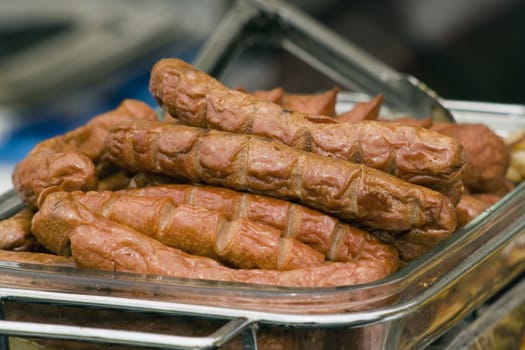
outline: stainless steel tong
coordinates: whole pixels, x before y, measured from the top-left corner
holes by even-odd
[[[299,10],[279,0],[238,0],[227,13],[214,32],[205,43],[194,63],[199,68],[214,76],[218,77],[235,56],[248,46],[259,43],[274,44],[288,51],[328,76],[343,87],[374,95],[380,93],[384,94],[385,103],[392,110],[418,118],[431,117],[437,121],[455,121],[452,113],[442,105],[437,94],[415,77],[397,72]]]

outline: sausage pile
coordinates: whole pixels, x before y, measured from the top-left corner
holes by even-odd
[[[313,287],[360,284],[384,278],[454,233],[513,187],[505,178],[511,156],[503,140],[483,125],[435,124],[430,120],[404,118],[394,121],[380,119],[381,94],[339,115],[335,110],[338,88],[314,95],[294,95],[281,88],[252,92],[229,89],[213,78],[178,59],[160,60],[151,70],[150,91],[166,113],[160,121],[153,109],[140,101],[125,100],[115,109],[94,118],[83,127],[39,143],[15,168],[13,186],[29,208],[2,223],[0,242],[4,250],[33,252],[35,261],[50,264],[73,264],[77,267],[278,286]]]

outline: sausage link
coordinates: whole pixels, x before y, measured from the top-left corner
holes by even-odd
[[[0,221],[0,250],[30,251],[38,246],[31,232],[31,222],[33,215],[33,210],[27,207],[10,217]]]
[[[34,208],[38,207],[37,198],[43,192],[46,196],[49,192],[56,191],[93,190],[97,188],[98,184],[97,170],[95,165],[103,160],[105,149],[104,141],[110,128],[117,123],[125,120],[140,119],[147,119],[152,120],[156,119],[156,114],[150,107],[143,103],[135,100],[124,100],[116,109],[95,117],[86,124],[69,132],[43,141],[36,145],[26,157],[16,165],[12,175],[13,184],[16,191],[28,206]]]
[[[445,196],[428,188],[409,183],[380,171],[366,166],[302,151],[271,140],[250,135],[229,133],[174,124],[143,121],[135,121],[120,124],[111,131],[107,139],[109,158],[116,164],[129,170],[159,173],[214,185],[220,185],[230,188],[266,194],[285,199],[299,201],[306,205],[334,215],[345,220],[356,220],[369,227],[393,232],[410,231],[418,232],[434,231],[451,233],[455,229],[456,221],[454,207]]]
[[[117,192],[137,196],[168,197],[177,205],[190,204],[218,211],[228,220],[233,220],[237,218],[244,218],[271,226],[280,231],[282,237],[290,237],[308,245],[326,256],[329,260],[338,261],[350,261],[356,259],[366,258],[376,260],[382,260],[384,264],[399,266],[398,253],[389,245],[382,243],[371,234],[361,229],[342,222],[331,216],[295,203],[257,194],[235,191],[230,189],[219,187],[182,184],[165,184],[138,188],[124,189]]]
[[[506,185],[506,177],[511,159],[511,153],[509,148],[503,138],[485,124],[477,123],[434,123],[431,129],[446,135],[457,138],[463,145],[468,162],[464,172],[463,182],[469,193],[498,193],[503,194],[507,192]]]
[[[239,91],[229,89],[205,73],[178,59],[165,59],[157,62],[152,70],[150,80],[150,90],[161,106],[181,122],[189,125],[241,133],[250,133],[275,139],[291,146],[317,153],[361,163],[392,174],[405,180],[432,188],[446,195],[456,204],[459,199],[463,188],[459,185],[465,163],[465,157],[462,145],[455,139],[424,128],[383,121],[364,120],[353,123],[316,123],[311,121],[311,116],[295,111],[289,111],[276,104],[260,100],[256,97]]]
[[[12,251],[0,250],[0,261],[5,261],[21,263],[30,264],[36,264],[48,266],[56,266],[75,267],[75,263],[71,257],[67,257],[41,252],[19,251]]]
[[[178,249],[170,247],[129,227],[95,214],[73,199],[71,193],[55,192],[46,197],[41,209],[35,216],[33,231],[42,233],[52,228],[45,222],[53,222],[53,234],[68,238],[69,250],[76,264],[81,267],[117,271],[153,274],[177,277],[261,284],[278,286],[311,287],[338,286],[365,283],[385,277],[394,271],[378,262],[365,259],[348,262],[326,262],[320,266],[302,268],[286,271],[254,269],[235,269],[227,267],[210,258],[188,254]]]
[[[281,270],[288,270],[300,267],[321,265],[324,261],[324,256],[308,246],[292,238],[281,238],[280,232],[272,227],[243,218],[228,221],[217,211],[187,204],[175,205],[171,199],[166,197],[145,197],[122,194],[110,191],[85,193],[77,191],[70,194],[70,198],[84,206],[93,213],[130,227],[167,245],[195,255],[207,256],[233,266],[243,268],[259,268]],[[50,229],[39,230],[38,236],[61,236]],[[47,248],[58,253],[65,252],[59,246],[51,245]],[[53,210],[48,205],[40,210]],[[58,242],[68,241],[66,237]],[[38,228],[43,222],[37,222]],[[46,217],[54,217],[52,213]],[[48,220],[49,225],[54,224]]]

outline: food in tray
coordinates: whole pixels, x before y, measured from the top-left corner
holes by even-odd
[[[260,100],[271,102],[279,105],[288,110],[300,111],[310,115],[329,116],[333,116],[335,113],[337,98],[340,89],[336,87],[318,94],[306,94],[308,95],[292,94],[287,92],[281,87],[277,87],[270,90],[258,90],[251,93]]]
[[[8,219],[0,221],[0,232],[3,232],[0,236],[0,250],[10,250],[14,251],[21,250],[21,251],[28,250],[33,250],[33,245],[38,244],[31,231],[31,220],[34,212],[29,208],[25,208]]]
[[[454,208],[446,196],[422,186],[416,186],[384,172],[362,165],[335,158],[326,157],[294,148],[275,141],[251,135],[225,132],[155,121],[120,123],[111,130],[106,141],[108,156],[112,163],[133,172],[147,172],[160,173],[195,183],[203,183],[258,193],[295,201],[331,214],[342,219],[357,220],[369,227],[394,232],[414,231],[419,232],[452,232],[455,226]]]
[[[272,227],[278,235],[274,240],[279,242],[283,237],[296,240],[311,247],[331,261],[349,261],[365,257],[372,260],[381,260],[383,264],[389,264],[395,267],[399,264],[396,252],[392,247],[386,244],[381,244],[374,235],[358,228],[342,222],[331,216],[285,200],[259,195],[210,186],[199,186],[183,184],[167,184],[138,188],[125,189],[111,193],[121,195],[124,199],[133,196],[141,198],[146,197],[171,199],[174,205],[191,205],[221,214],[224,222],[244,218],[256,224]],[[104,204],[107,213],[112,213],[116,202],[111,202],[110,205]],[[119,212],[115,212],[110,218],[125,223]],[[255,231],[253,241],[260,238]],[[258,249],[256,245],[246,249]],[[181,221],[180,225],[189,225]],[[229,237],[231,241],[236,237]]]
[[[52,266],[57,266],[74,267],[75,263],[71,257],[62,256],[58,255],[50,254],[47,252],[19,251],[0,250],[0,260],[18,263],[40,264]]]
[[[92,190],[97,189],[99,182],[109,175],[113,175],[110,164],[104,159],[106,155],[104,141],[109,130],[113,126],[124,120],[143,119],[155,120],[156,112],[144,103],[134,100],[125,100],[117,108],[94,118],[85,125],[63,135],[57,136],[44,141],[35,146],[29,154],[17,165],[12,177],[14,186],[20,196],[29,207],[37,208],[37,199],[42,191],[63,190],[67,191],[78,190]]]
[[[418,120],[407,117],[392,121],[381,117],[382,94],[357,104],[348,112],[337,114],[335,108],[339,88],[311,95],[292,94],[281,88],[251,93],[227,88],[211,77],[177,58],[157,62],[152,71],[150,86],[153,95],[166,110],[165,118],[158,120],[154,109],[139,101],[125,100],[115,109],[96,117],[80,128],[39,143],[16,167],[12,177],[15,189],[29,208],[2,223],[7,229],[15,222],[25,224],[24,239],[32,240],[37,245],[4,244],[3,248],[25,250],[26,257],[36,253],[36,246],[52,257],[60,256],[79,267],[282,286],[315,287],[366,283],[388,276],[454,233],[510,190],[513,186],[505,177],[510,161],[510,153],[502,139],[485,126],[466,124],[434,124],[431,119]]]
[[[463,150],[458,140],[427,129],[370,120],[363,120],[357,123],[317,123],[312,121],[304,113],[286,110],[276,104],[259,100],[254,96],[227,88],[216,80],[181,60],[175,59],[165,59],[156,63],[152,70],[150,82],[150,90],[161,106],[182,123],[199,127],[239,133],[248,133],[272,138],[290,146],[322,155],[358,162],[394,175],[404,180],[429,187],[445,194],[455,203],[459,200],[461,189],[461,176],[465,162]]]
[[[525,178],[525,129],[521,129],[509,135],[505,140],[507,144],[511,150],[511,163],[507,173],[507,177],[510,181],[517,182],[522,182]]]
[[[503,190],[504,192],[507,185],[506,174],[510,164],[510,154],[505,141],[486,125],[470,123],[466,124],[434,123],[431,128],[447,135],[452,136],[460,140],[466,152],[466,156],[468,160],[462,179],[464,185],[470,192],[479,193],[487,193],[497,192]]]
[[[95,268],[106,270],[145,273],[190,278],[283,286],[309,287],[339,285],[350,285],[379,279],[393,272],[396,266],[384,264],[379,260],[365,259],[358,259],[346,262],[335,262],[283,271],[264,269],[245,269],[228,267],[211,258],[186,253],[139,232],[130,227],[96,214],[74,199],[76,193],[55,192],[48,195],[41,208],[35,215],[33,222],[33,228],[37,237],[46,236],[59,241],[57,246],[62,247],[68,245],[74,260],[80,267]]]

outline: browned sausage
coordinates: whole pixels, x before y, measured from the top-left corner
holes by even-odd
[[[488,208],[494,204],[501,198],[500,196],[485,194],[464,194],[456,207],[456,210],[458,222],[458,227],[462,227],[464,226],[478,216],[484,211]]]
[[[144,121],[137,121],[120,124],[111,131],[107,139],[107,148],[110,159],[120,166],[133,171],[156,172],[214,185],[221,185],[239,190],[246,190],[298,201],[344,219],[357,220],[367,226],[392,232],[409,231],[417,232],[434,231],[451,233],[455,228],[456,222],[454,207],[445,196],[428,188],[409,183],[378,170],[339,159],[326,157],[296,149],[271,140],[251,135],[223,132],[175,124]]]
[[[275,103],[286,109],[313,115],[321,115],[333,117],[335,114],[337,96],[340,90],[338,87],[315,94],[296,94],[285,92],[282,87],[277,87],[270,90],[257,90],[252,93],[252,95],[263,101]]]
[[[190,125],[241,133],[250,133],[276,139],[286,144],[308,151],[361,163],[392,174],[405,180],[432,188],[450,197],[453,203],[457,203],[461,194],[461,178],[465,160],[462,145],[455,139],[430,130],[414,126],[388,122],[367,120],[354,123],[317,123],[310,121],[306,114],[294,111],[288,111],[276,104],[262,101],[251,95],[238,91],[228,89],[216,80],[180,59],[165,59],[156,63],[152,70],[150,82],[150,90],[161,106],[183,123]]]
[[[25,208],[11,217],[0,221],[0,250],[30,250],[30,247],[34,245],[34,238],[31,232],[31,222],[33,215],[33,209]]]
[[[226,267],[212,259],[188,254],[163,244],[126,226],[92,213],[84,206],[74,200],[69,192],[55,192],[47,196],[40,211],[35,215],[33,230],[37,236],[50,229],[70,242],[71,253],[77,265],[81,267],[109,270],[164,275],[179,277],[273,285],[303,287],[316,287],[342,285],[349,285],[368,282],[379,279],[393,273],[389,266],[366,259],[349,262],[326,262],[321,266],[304,268],[287,271],[244,269],[234,269]],[[46,221],[53,222],[54,226],[45,225]]]
[[[336,101],[337,95],[340,90],[338,87],[316,94],[300,94],[284,93],[280,104],[283,108],[313,115],[317,115],[334,116],[335,114]]]
[[[192,254],[207,256],[236,267],[287,270],[301,267],[321,265],[324,261],[324,255],[305,244],[289,237],[281,238],[281,231],[266,224],[254,222],[246,218],[227,219],[218,211],[194,205],[176,203],[169,197],[150,196],[146,197],[108,191],[100,192],[72,192],[72,197],[91,211],[119,223],[124,224],[165,244]]]
[[[252,93],[255,97],[263,101],[265,101],[275,103],[281,105],[283,96],[285,92],[283,88],[281,87],[276,87],[270,90],[257,90]],[[239,91],[244,91],[245,93],[244,89]]]
[[[383,102],[384,98],[384,94],[379,94],[370,100],[365,102],[357,102],[353,107],[353,108],[346,112],[337,116],[337,120],[343,122],[356,122],[364,120],[378,120],[380,113],[381,106]]]
[[[74,267],[75,264],[72,258],[46,253],[35,252],[11,251],[0,250],[0,261],[14,262],[19,263],[36,264],[50,266],[63,266]]]
[[[116,190],[129,187],[132,177],[131,177],[123,171],[116,171],[108,175],[99,179],[97,190],[100,191]]]
[[[326,256],[329,260],[338,261],[348,261],[356,259],[375,259],[382,260],[384,264],[399,265],[397,253],[390,245],[383,244],[371,234],[363,230],[340,221],[333,217],[298,204],[270,197],[232,190],[225,188],[209,186],[201,186],[182,184],[166,184],[140,188],[120,190],[119,192],[136,196],[168,197],[176,204],[189,204],[199,206],[218,211],[229,220],[242,217],[274,227],[281,232],[282,237],[291,237],[310,246]]]
[[[154,111],[144,103],[133,100],[125,100],[115,109],[92,119],[87,124],[65,134],[57,136],[41,142],[33,148],[29,154],[16,166],[12,175],[14,188],[27,205],[33,208],[37,207],[37,198],[42,192],[47,193],[57,190],[71,191],[78,190],[88,191],[96,189],[98,185],[98,179],[95,164],[101,162],[105,152],[104,141],[109,129],[118,122],[135,119],[147,119],[154,120],[156,116]]]
[[[463,178],[463,182],[470,192],[477,193],[496,192],[501,191],[506,192],[506,176],[510,163],[511,155],[510,150],[503,139],[487,126],[483,124],[467,123],[434,123],[432,129],[449,136],[457,138],[462,144],[465,150],[467,162]]]

